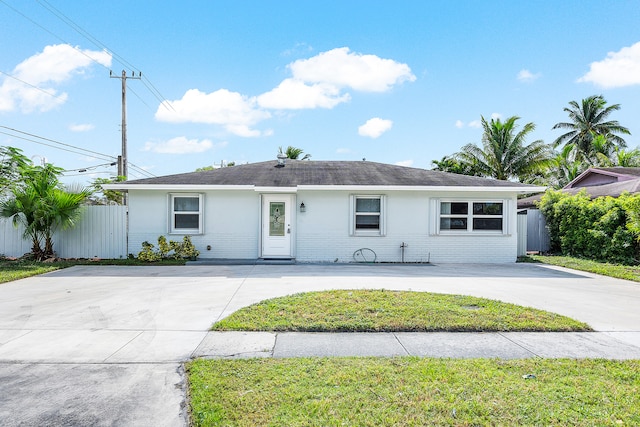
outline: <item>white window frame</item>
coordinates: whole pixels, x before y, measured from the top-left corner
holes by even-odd
[[[489,199],[485,200],[479,199],[442,199],[435,202],[435,226],[436,234],[443,235],[505,235],[509,234],[509,217],[510,207],[509,200],[503,199]],[[473,203],[497,203],[502,204],[502,215],[473,215]],[[494,219],[500,218],[502,221],[502,230],[473,230],[473,219],[489,218]],[[465,218],[467,222],[467,229],[441,229],[441,218]],[[442,214],[442,203],[467,203],[467,214]]]
[[[354,194],[350,196],[350,236],[367,236],[378,237],[386,235],[386,196],[378,194]],[[356,212],[357,199],[375,199],[380,200],[380,211],[377,213],[360,213]],[[379,229],[356,229],[356,216],[361,215],[379,216]]]
[[[168,230],[169,234],[194,235],[199,234],[203,234],[204,230],[203,228],[204,208],[204,195],[200,193],[169,193],[169,219]],[[175,221],[175,216],[181,214],[198,214],[198,228],[176,228]],[[198,211],[175,211],[175,200],[179,198],[198,198]]]

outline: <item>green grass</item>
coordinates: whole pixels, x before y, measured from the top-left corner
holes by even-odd
[[[640,361],[572,360],[529,359],[504,361],[485,359],[460,360],[405,357],[401,358],[315,358],[293,359],[203,360],[187,363],[192,425],[198,426],[530,426],[640,426]],[[524,379],[531,373],[536,378]]]
[[[336,290],[304,293],[267,300],[242,309],[213,325],[212,330],[262,331],[361,332],[422,331],[587,331],[591,329],[588,325],[557,314],[498,301],[468,296],[439,294],[419,292],[376,290]]]
[[[529,257],[535,261],[544,263],[602,275],[611,277],[640,282],[640,266],[619,265],[578,258],[563,256],[548,256],[534,255]]]
[[[112,260],[103,259],[95,261],[87,260],[78,260],[58,261],[50,263],[46,263],[33,261],[0,259],[0,283],[4,283],[45,273],[77,265],[183,265],[185,262],[181,260],[167,260],[156,263],[149,263],[143,262],[133,259],[110,259]]]

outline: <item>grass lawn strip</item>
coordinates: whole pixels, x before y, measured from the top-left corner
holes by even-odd
[[[302,293],[263,301],[240,310],[213,325],[212,329],[220,331],[289,331],[312,332],[411,332],[456,331],[474,332],[483,331],[592,331],[590,327],[584,323],[553,313],[487,299],[468,296],[439,294],[420,292],[377,290],[335,290],[331,291]]]
[[[34,276],[69,267],[79,265],[184,265],[186,261],[180,260],[165,260],[155,263],[142,262],[135,259],[106,259],[104,260],[73,260],[59,261],[48,263],[32,261],[16,260],[0,260],[0,284],[12,281]]]
[[[196,426],[390,426],[553,425],[571,426],[640,425],[640,361],[572,360],[527,359],[503,361],[491,359],[454,360],[405,357],[401,358],[315,358],[293,359],[202,360],[187,363],[190,390],[192,422]]]
[[[528,257],[535,261],[577,270],[589,272],[606,276],[638,282],[640,282],[640,266],[619,265],[578,258],[562,256],[543,256],[536,255]]]

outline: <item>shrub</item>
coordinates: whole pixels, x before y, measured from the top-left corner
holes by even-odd
[[[159,253],[154,252],[154,245],[146,241],[142,243],[142,250],[138,254],[138,259],[142,261],[151,262],[159,261],[162,258]]]
[[[567,255],[625,264],[636,264],[638,259],[638,236],[640,236],[640,195],[623,194],[619,198],[601,197],[593,200],[583,191],[575,195],[570,195],[550,190],[542,197],[539,206],[546,219],[551,241],[551,250]]]
[[[147,241],[142,243],[142,249],[138,254],[138,259],[142,261],[153,262],[165,259],[191,259],[195,258],[200,254],[191,241],[190,236],[184,236],[182,242],[168,241],[165,236],[158,236],[158,248],[156,252],[155,246]]]

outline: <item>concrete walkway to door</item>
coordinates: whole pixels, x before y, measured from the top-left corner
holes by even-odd
[[[492,265],[242,265],[154,267],[119,267],[81,266],[0,285],[0,425],[93,425],[180,426],[186,424],[185,389],[182,363],[195,356],[232,357],[291,357],[307,355],[380,355],[413,354],[440,357],[585,357],[640,358],[640,284],[548,266],[530,264]],[[378,288],[462,294],[491,298],[552,311],[590,323],[599,333],[574,334],[330,334],[208,333],[210,324],[240,308],[268,298],[312,290]]]

